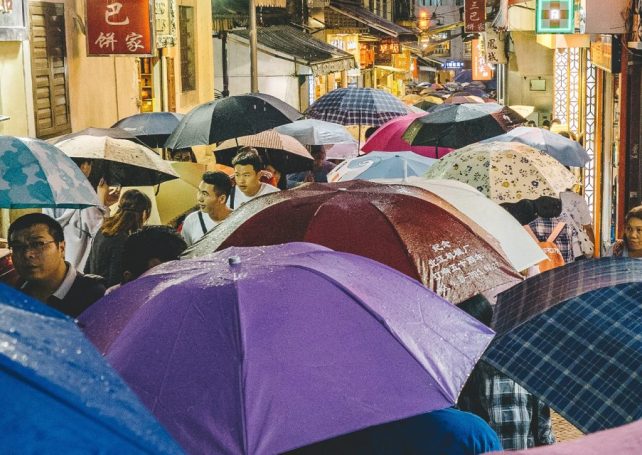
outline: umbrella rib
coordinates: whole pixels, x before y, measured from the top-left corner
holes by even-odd
[[[234,295],[236,300],[234,307],[235,311],[236,331],[238,337],[237,342],[238,342],[240,359],[239,366],[240,366],[239,383],[239,400],[241,412],[241,428],[243,447],[243,453],[248,453],[248,449],[249,445],[247,427],[247,416],[246,403],[244,399],[245,383],[245,360],[243,338],[241,329],[240,304],[239,294],[240,290],[239,288],[240,280],[235,279],[233,282],[235,289]]]

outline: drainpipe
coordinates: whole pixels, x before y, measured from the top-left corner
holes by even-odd
[[[223,89],[221,93],[223,97],[229,97],[229,80],[228,67],[227,44],[227,32],[223,31],[220,35],[222,50],[222,67]]]
[[[249,36],[251,68],[251,93],[258,93],[258,79],[257,56],[257,35],[256,12],[256,7],[255,0],[249,0]]]

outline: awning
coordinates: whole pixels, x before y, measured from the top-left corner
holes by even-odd
[[[429,35],[439,34],[444,32],[447,31],[462,27],[464,26],[464,22],[462,21],[463,22],[458,22],[441,26],[429,28],[425,33]]]
[[[409,72],[403,69],[397,68],[391,66],[379,65],[374,65],[374,68],[395,73],[404,73]]]
[[[356,65],[352,54],[319,40],[302,31],[290,26],[275,26],[271,27],[258,27],[257,32],[257,43],[261,46],[286,56],[272,54],[276,57],[281,58],[305,65],[310,67],[314,75],[322,75],[354,68]],[[230,31],[229,33],[249,41],[249,31],[244,29]]]
[[[366,25],[371,28],[393,37],[401,38],[406,37],[416,37],[417,32],[407,28],[403,27],[377,15],[369,10],[360,6],[353,4],[332,1],[328,7],[337,12]]]

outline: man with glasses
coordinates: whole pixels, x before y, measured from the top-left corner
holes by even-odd
[[[45,214],[34,213],[21,216],[9,226],[8,236],[14,267],[24,282],[20,288],[22,292],[72,317],[76,317],[105,293],[104,279],[94,275],[84,275],[77,271],[71,263],[65,261],[65,244],[62,226],[55,220]]]

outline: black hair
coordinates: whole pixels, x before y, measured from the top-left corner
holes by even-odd
[[[232,162],[232,167],[235,167],[237,165],[250,165],[253,167],[254,171],[258,173],[260,171],[264,168],[262,160],[256,148],[248,146],[240,147]]]
[[[537,215],[534,203],[533,201],[527,199],[523,199],[515,203],[501,203],[500,205],[512,215],[521,225],[525,225],[536,219]]]
[[[624,220],[626,224],[631,218],[634,218],[642,220],[642,205],[640,206],[636,206],[629,210],[625,216]]]
[[[122,254],[122,262],[123,270],[131,273],[131,279],[135,279],[144,273],[148,268],[148,264],[150,260],[156,258],[163,262],[177,259],[188,246],[185,241],[176,230],[168,226],[157,225],[143,226],[143,227],[129,236],[125,241]]]
[[[64,236],[63,229],[59,222],[53,218],[43,213],[31,213],[22,216],[14,221],[9,227],[8,232],[8,242],[10,246],[12,242],[11,235],[17,231],[26,229],[38,224],[42,224],[46,225],[50,234],[57,243],[64,241]]]
[[[534,201],[536,211],[538,216],[544,218],[552,218],[557,217],[561,214],[562,208],[562,203],[560,199],[554,197],[546,196],[541,196]]]
[[[481,294],[477,294],[462,302],[457,305],[460,309],[464,311],[485,325],[490,327],[493,315],[493,309],[489,301]]]
[[[378,129],[378,126],[372,126],[365,130],[364,134],[364,138],[367,140]]]
[[[551,122],[549,120],[545,120],[542,122],[542,126],[545,127],[549,127],[551,126]]]
[[[221,171],[208,171],[203,174],[202,178],[203,182],[214,186],[216,192],[219,196],[224,194],[227,200],[231,192],[232,186],[231,180],[227,174]]]

